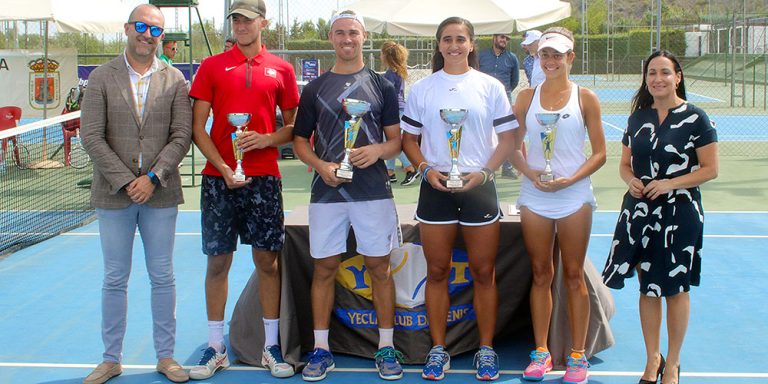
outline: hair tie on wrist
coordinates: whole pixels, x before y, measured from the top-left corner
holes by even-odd
[[[422,177],[425,180],[427,180],[427,176],[428,172],[433,168],[431,166],[427,166],[424,171]]]
[[[485,176],[483,183],[484,184],[489,181],[493,181],[494,179],[494,177],[495,173],[489,168],[485,167],[481,170],[484,174],[484,178]]]

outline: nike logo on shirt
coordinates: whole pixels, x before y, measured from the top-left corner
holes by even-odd
[[[236,68],[238,66],[233,66],[231,67],[227,67],[226,66],[225,71],[229,71]]]

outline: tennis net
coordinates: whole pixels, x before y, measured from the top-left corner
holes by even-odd
[[[7,254],[91,222],[96,218],[89,201],[92,170],[90,160],[80,144],[78,134],[80,111],[34,122],[13,128],[0,130],[0,139],[2,143],[2,152],[0,158],[0,256]]]

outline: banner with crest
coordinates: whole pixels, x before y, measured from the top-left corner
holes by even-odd
[[[42,50],[32,50],[14,49],[12,50],[0,50],[0,89],[6,90],[0,93],[0,106],[17,106],[22,108],[22,119],[35,118],[42,118],[46,108],[48,117],[56,116],[60,114],[70,88],[78,85],[77,68],[77,52],[73,49],[49,49],[47,64]]]

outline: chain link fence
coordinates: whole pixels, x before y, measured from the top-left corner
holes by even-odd
[[[585,0],[591,8],[587,11],[580,0],[572,2],[575,11],[574,16],[557,23],[569,27],[575,32],[577,57],[571,72],[574,81],[595,91],[601,101],[605,129],[611,155],[620,155],[619,139],[625,126],[632,96],[640,84],[642,63],[656,45],[675,53],[683,64],[689,101],[702,107],[717,124],[723,156],[768,157],[768,88],[768,3],[748,0],[731,12],[721,13],[711,11],[705,16],[686,16],[685,20],[672,18],[662,14],[661,30],[657,37],[652,5],[634,5],[646,14],[642,22],[627,22],[624,13],[614,12],[613,1],[625,9],[625,0]],[[298,79],[302,78],[302,60],[316,59],[321,72],[330,68],[334,61],[334,54],[327,37],[332,10],[342,10],[355,0],[267,0],[270,22],[268,29],[263,34],[264,42],[269,49],[294,65]],[[379,48],[385,40],[395,40],[409,49],[409,74],[406,84],[406,93],[412,84],[431,73],[430,63],[435,43],[433,37],[398,37],[372,33],[364,49],[366,65],[376,70],[383,70],[379,57]],[[90,35],[77,39],[67,33],[52,37],[51,46],[76,46],[81,56],[81,64],[99,64],[120,53],[125,42],[114,36],[101,37]],[[198,62],[209,54],[204,47],[200,24],[194,23],[191,36],[194,42],[193,61]],[[215,54],[221,51],[225,35],[207,20],[205,26]],[[507,48],[519,57],[521,64],[525,54],[520,46],[521,33],[514,32]],[[1,32],[0,47],[12,47],[13,34],[7,23]],[[39,45],[40,37],[34,33],[23,36],[21,48]],[[491,36],[477,36],[477,50],[491,47]],[[181,48],[176,62],[188,62],[188,51]],[[514,94],[528,86],[525,76],[521,70],[520,83]],[[663,9],[682,4],[685,0],[664,1]],[[597,5],[603,6],[598,18],[593,15]],[[203,15],[205,19],[218,15]]]
[[[647,16],[648,24],[628,23],[610,26],[606,23],[618,18],[610,4],[603,24],[597,32],[578,16],[568,24],[576,34],[577,58],[571,71],[573,81],[595,91],[601,101],[604,126],[608,142],[609,155],[620,156],[621,146],[619,140],[626,124],[631,99],[641,82],[642,62],[657,45],[676,54],[683,64],[689,101],[703,108],[717,124],[722,156],[768,157],[768,103],[768,16],[765,12],[765,5],[740,8],[731,14],[676,21],[663,16],[659,45],[657,39],[653,16]],[[272,22],[271,35],[278,53],[294,65],[300,79],[302,59],[318,59],[321,70],[327,70],[333,64],[334,56],[326,37],[330,15],[318,15],[315,9],[296,6],[294,1],[280,2],[283,18]],[[395,40],[410,50],[407,87],[431,73],[430,62],[434,47],[434,37],[396,37],[371,34],[365,53],[366,63],[373,69],[382,70],[378,49],[384,40]],[[513,33],[507,47],[518,57],[521,64],[525,54],[520,46],[522,33]],[[353,1],[328,1],[318,0],[317,9],[342,9]],[[491,47],[491,36],[478,36],[477,49],[485,49]],[[528,86],[526,77],[521,70],[520,83],[514,94]],[[646,13],[651,14],[656,12],[650,4]],[[281,29],[274,26],[279,23],[289,26]],[[582,2],[573,2],[575,10]]]

